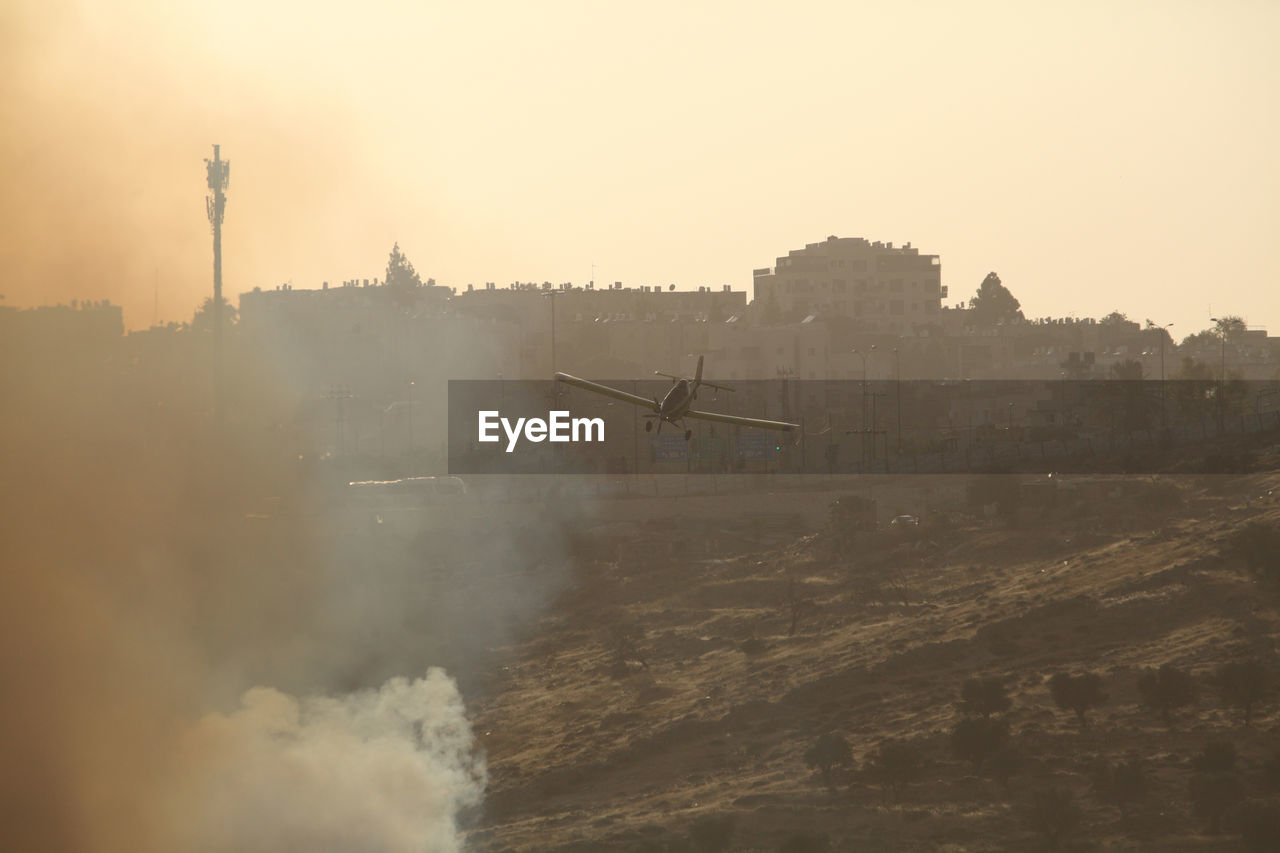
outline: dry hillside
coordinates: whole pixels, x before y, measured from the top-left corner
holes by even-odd
[[[1245,842],[1274,829],[1280,714],[1271,698],[1260,701],[1250,725],[1218,695],[1214,674],[1224,663],[1255,660],[1277,674],[1275,641],[1280,629],[1280,587],[1249,568],[1231,544],[1250,523],[1280,528],[1280,476],[1273,472],[1234,477],[1066,479],[1051,507],[936,511],[917,528],[850,534],[827,527],[770,547],[749,546],[720,530],[714,554],[700,543],[706,520],[681,521],[678,506],[664,523],[613,527],[574,558],[573,581],[524,640],[505,648],[471,710],[491,768],[484,810],[468,816],[470,848],[480,851],[805,851],[1093,849],[1188,850],[1246,849]],[[968,717],[960,702],[963,683],[972,678],[998,679],[1010,700],[1004,746],[971,759],[953,743],[953,731]],[[1169,726],[1141,698],[1137,683],[1144,671],[1167,664],[1188,672],[1199,692],[1192,704],[1173,709]],[[1105,699],[1081,719],[1056,703],[1048,681],[1059,672],[1099,674]],[[1230,741],[1239,756],[1212,775],[1193,759],[1215,740]],[[875,754],[885,741],[906,741],[900,783],[891,785]],[[1099,780],[1098,763],[1135,763],[1138,781],[1109,787]],[[1200,776],[1230,795],[1215,834],[1212,796],[1191,796]],[[805,756],[829,732],[836,747],[827,778]],[[726,500],[724,525],[732,525],[732,500]]]

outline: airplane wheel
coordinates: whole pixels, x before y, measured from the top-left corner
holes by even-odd
[[[645,422],[645,432],[652,432],[653,428],[653,420],[649,420]]]
[[[686,441],[690,441],[692,434],[692,430],[686,430],[684,437]]]

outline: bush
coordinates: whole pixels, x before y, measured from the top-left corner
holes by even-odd
[[[1004,746],[1009,734],[1009,722],[1003,718],[968,718],[959,722],[951,734],[950,743],[953,754],[959,759],[968,761],[976,767],[980,765]]]
[[[1250,570],[1269,580],[1280,580],[1280,529],[1268,524],[1254,521],[1239,530],[1230,537],[1224,550],[1226,555],[1239,560]]]
[[[1024,761],[1023,755],[1012,746],[1005,744],[989,755],[984,762],[984,767],[987,775],[996,780],[1005,791],[1009,790],[1010,781],[1012,777],[1021,767]]]
[[[1005,712],[1011,707],[1012,703],[1006,692],[1002,679],[994,678],[971,678],[964,681],[961,694],[962,698],[961,707],[965,713],[981,715],[985,717]]]
[[[1250,726],[1254,707],[1272,698],[1274,687],[1271,672],[1257,660],[1231,662],[1223,665],[1215,671],[1214,684],[1224,705],[1240,708],[1243,712],[1245,725]]]
[[[1069,789],[1052,787],[1034,791],[1021,807],[1021,815],[1024,821],[1029,827],[1043,836],[1050,847],[1056,849],[1063,839],[1074,833],[1079,827],[1082,817],[1082,813]]]
[[[1260,782],[1264,788],[1275,791],[1280,789],[1280,749],[1269,758],[1262,765],[1260,777]]]
[[[1094,764],[1091,774],[1092,791],[1099,802],[1118,807],[1124,815],[1134,803],[1141,800],[1147,792],[1149,786],[1146,772],[1138,761],[1125,762],[1113,765],[1104,758]]]
[[[1156,670],[1146,670],[1139,678],[1137,684],[1143,704],[1159,712],[1165,725],[1172,726],[1172,710],[1194,704],[1198,693],[1194,679],[1187,671],[1167,664]]]
[[[1086,713],[1093,708],[1102,704],[1108,698],[1101,688],[1101,676],[1095,673],[1084,673],[1078,676],[1072,676],[1066,673],[1058,672],[1051,678],[1050,685],[1052,696],[1059,708],[1073,710],[1082,728],[1087,724]]]
[[[820,834],[814,833],[798,833],[788,837],[778,849],[778,853],[829,853],[830,849],[829,837],[824,833]]]
[[[835,767],[849,763],[852,759],[851,747],[841,734],[835,733],[828,733],[819,737],[806,753],[804,757],[807,766],[821,770],[825,786],[834,791],[834,781],[832,772]]]
[[[722,815],[708,816],[700,818],[693,823],[690,830],[690,839],[699,853],[720,853],[729,849],[736,826],[736,817],[730,813]]]
[[[1237,758],[1237,750],[1232,742],[1221,740],[1209,741],[1196,756],[1192,758],[1191,763],[1192,769],[1201,773],[1226,773],[1234,771]]]
[[[1280,849],[1280,803],[1272,801],[1251,801],[1241,808],[1239,818],[1239,828],[1246,850],[1258,853]]]
[[[870,777],[884,788],[896,796],[903,785],[918,778],[923,766],[923,755],[919,747],[909,742],[900,740],[886,740],[881,743],[875,753],[869,757],[867,769]]]

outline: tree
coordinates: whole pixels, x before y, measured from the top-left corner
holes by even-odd
[[[1217,668],[1214,677],[1214,685],[1223,703],[1230,707],[1238,707],[1243,711],[1245,727],[1250,725],[1254,708],[1259,704],[1271,698],[1274,692],[1272,673],[1257,660],[1228,662]]]
[[[992,753],[985,759],[984,768],[986,775],[994,779],[1006,793],[1009,791],[1011,778],[1022,766],[1024,762],[1024,756],[1014,747],[1006,743]]]
[[[1020,303],[1002,283],[997,273],[990,271],[981,283],[975,296],[970,299],[969,305],[974,323],[980,325],[995,325],[1023,319]]]
[[[1144,377],[1144,369],[1142,363],[1135,359],[1127,359],[1127,360],[1116,362],[1111,365],[1110,372],[1112,378],[1120,380],[1142,380]]]
[[[1259,853],[1280,849],[1280,804],[1273,799],[1250,801],[1243,806],[1238,817],[1239,829],[1247,851]]]
[[[1110,313],[1099,320],[1099,325],[1104,326],[1121,326],[1131,322],[1128,316],[1125,313],[1115,310]]]
[[[1004,746],[1009,734],[1009,722],[1003,718],[968,718],[960,721],[952,732],[950,739],[951,750],[958,759],[968,761],[976,767],[980,765]]]
[[[1244,787],[1237,774],[1231,773],[1201,773],[1192,777],[1189,784],[1189,793],[1196,816],[1208,821],[1208,833],[1215,835],[1220,833],[1222,819],[1232,807],[1240,801],[1244,794]]]
[[[1092,768],[1091,777],[1092,790],[1099,802],[1115,806],[1120,809],[1122,816],[1126,816],[1129,808],[1146,794],[1148,787],[1148,780],[1145,770],[1138,761],[1123,762],[1113,765],[1105,759],[1099,759]]]
[[[1259,781],[1264,788],[1274,791],[1280,791],[1280,750],[1277,750],[1263,763]]]
[[[1171,711],[1193,704],[1196,700],[1198,692],[1195,682],[1189,672],[1165,663],[1157,670],[1146,670],[1139,678],[1137,684],[1142,703],[1148,707],[1159,712],[1164,723],[1168,727],[1172,725]]]
[[[823,833],[799,833],[789,836],[778,849],[778,853],[829,853],[830,849],[829,835]]]
[[[835,787],[832,771],[838,766],[848,764],[852,759],[851,747],[842,735],[831,732],[820,736],[810,749],[805,754],[804,759],[807,766],[821,770],[824,783],[828,789],[834,791]]]
[[[1028,826],[1043,836],[1051,849],[1057,849],[1063,839],[1075,832],[1079,827],[1082,817],[1082,812],[1070,790],[1065,788],[1050,787],[1040,789],[1032,792],[1021,808],[1021,815]]]
[[[401,251],[397,241],[390,253],[385,276],[385,284],[394,287],[422,287],[422,282],[412,264]]]
[[[1050,685],[1052,696],[1059,708],[1073,710],[1081,726],[1087,725],[1086,715],[1089,710],[1102,704],[1108,698],[1101,688],[1101,677],[1095,673],[1084,673],[1078,676],[1073,676],[1060,671],[1051,678]]]
[[[729,849],[736,826],[736,816],[732,814],[703,816],[694,822],[690,829],[690,838],[699,853],[720,853]]]
[[[961,708],[967,714],[974,714],[986,717],[1007,711],[1011,706],[1012,702],[1005,689],[1002,679],[995,677],[988,678],[970,678],[964,682],[961,693],[962,697]]]
[[[1280,581],[1280,528],[1261,522],[1255,521],[1236,531],[1231,537],[1225,550],[1226,555],[1239,560],[1250,570],[1267,580]]]
[[[1199,754],[1192,758],[1191,763],[1192,769],[1201,773],[1223,773],[1234,772],[1238,755],[1233,743],[1223,740],[1215,740],[1206,743]]]
[[[211,296],[206,298],[196,311],[191,322],[190,328],[197,332],[205,332],[212,331],[214,324],[214,300]],[[224,327],[235,325],[238,321],[238,312],[224,296],[222,300],[222,314]]]
[[[918,746],[907,741],[899,740],[886,740],[881,742],[875,753],[870,756],[867,763],[867,769],[871,778],[881,784],[882,788],[896,797],[903,785],[917,779],[923,767],[923,756]]]

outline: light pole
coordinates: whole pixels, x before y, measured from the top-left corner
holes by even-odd
[[[859,356],[862,363],[861,398],[860,406],[861,426],[861,435],[860,444],[864,466],[867,460],[866,445],[867,413],[866,408],[866,354],[862,353],[858,348],[853,348],[851,352]]]
[[[1221,341],[1221,364],[1219,386],[1217,394],[1218,406],[1219,436],[1224,432],[1225,413],[1223,396],[1225,392],[1225,347],[1227,331],[1226,321],[1218,318],[1210,318],[1211,322],[1218,323],[1218,330]]]
[[[895,347],[892,351],[895,358],[895,393],[897,412],[897,455],[901,456],[902,449],[901,388],[900,351]]]
[[[1159,337],[1160,347],[1160,395],[1162,419],[1162,431],[1167,429],[1167,413],[1165,389],[1164,344],[1166,334],[1164,330],[1172,327],[1174,323],[1162,324],[1154,324],[1149,318],[1146,322],[1149,330],[1155,329]]]
[[[414,380],[410,380],[408,384],[408,441],[409,451],[412,456],[414,448],[414,434],[413,411],[414,405],[413,400]]]

